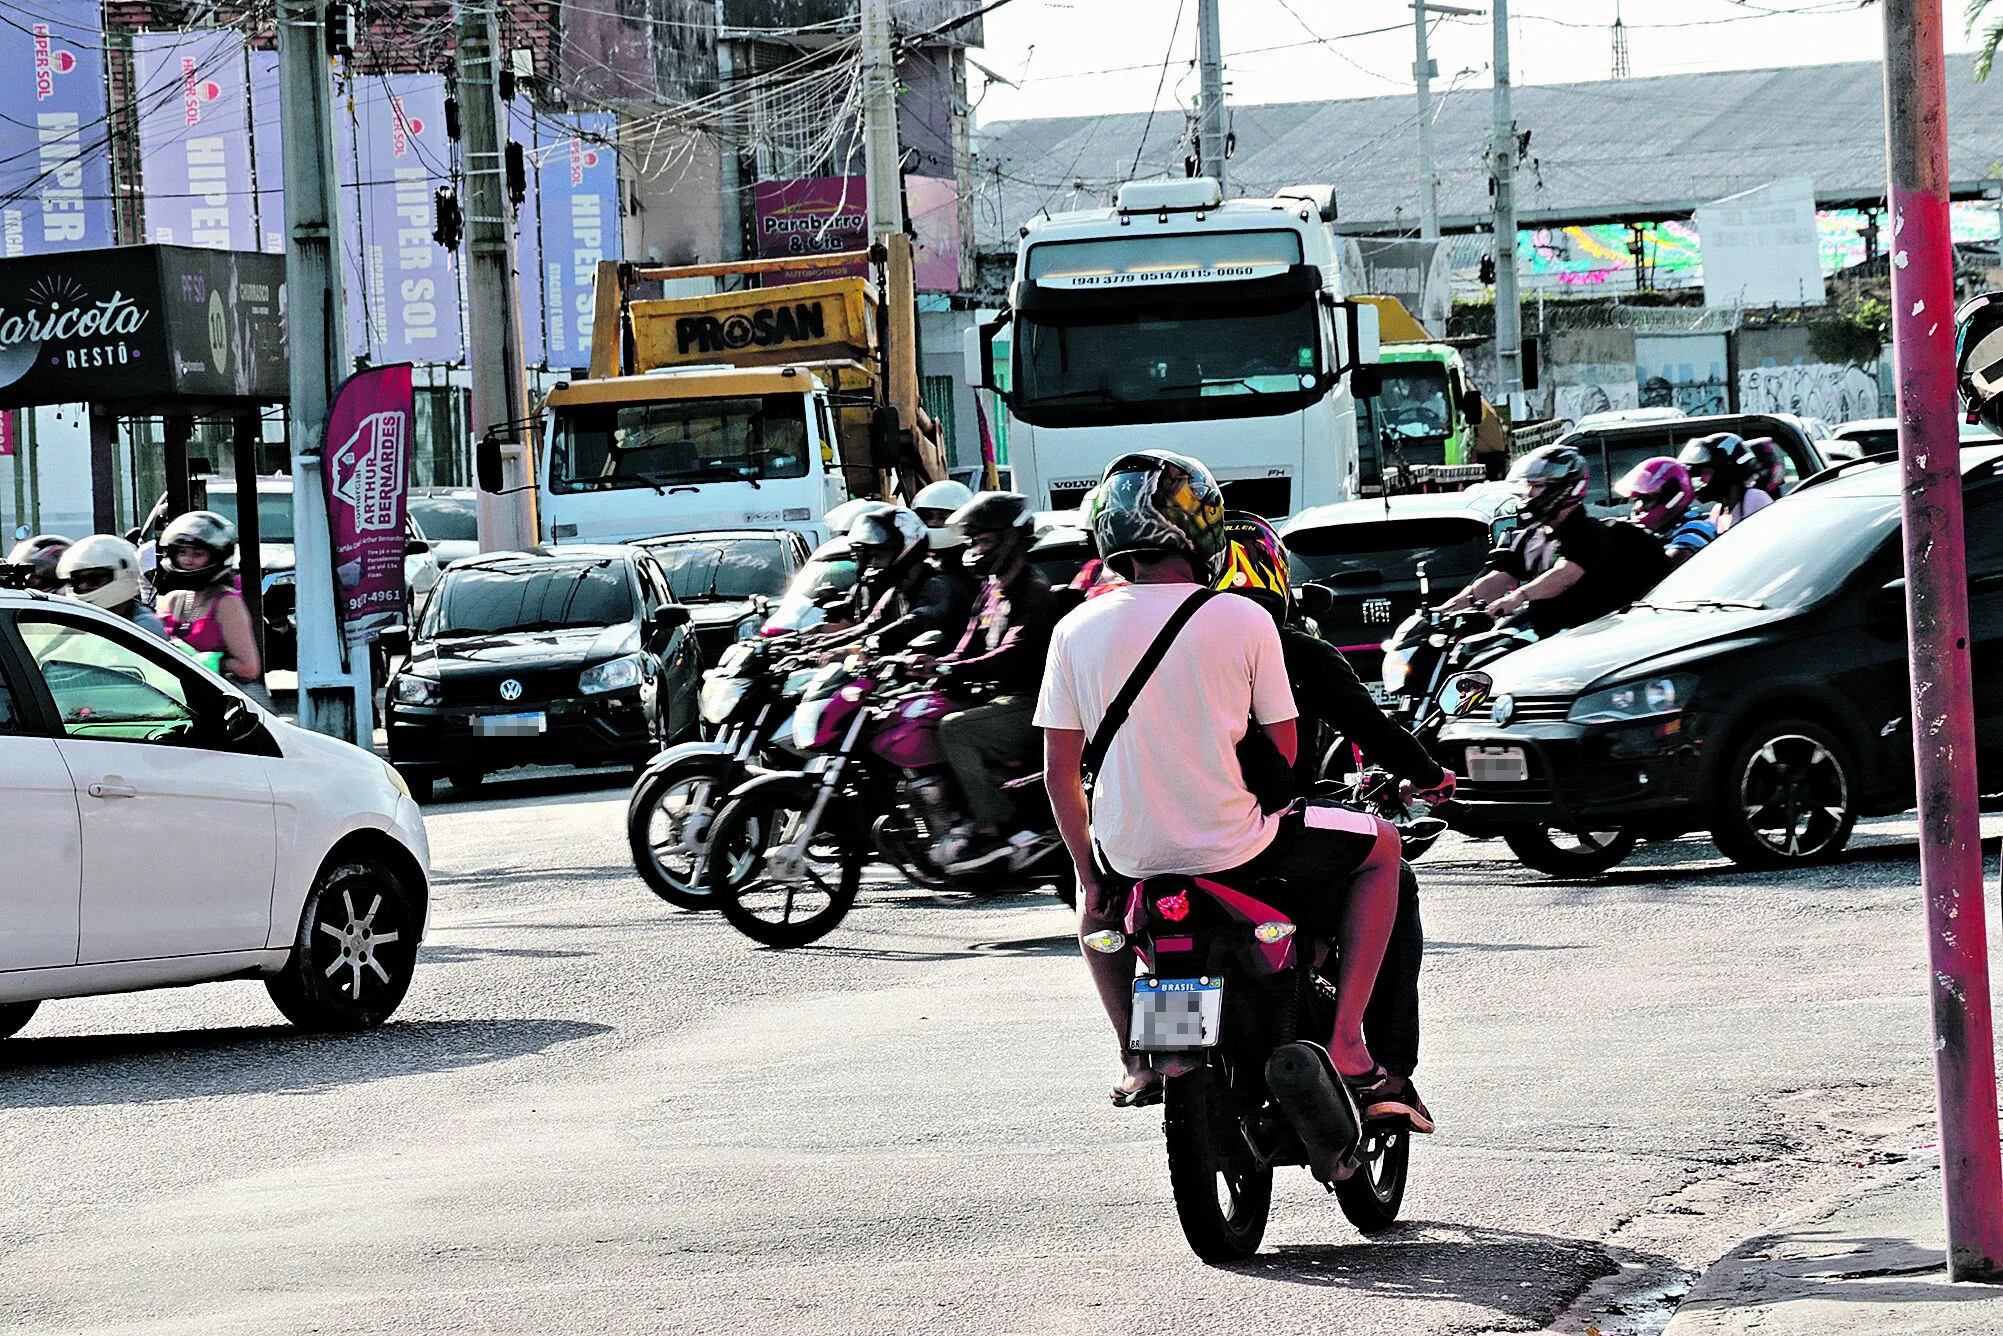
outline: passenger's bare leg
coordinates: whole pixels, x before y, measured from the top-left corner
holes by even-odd
[[[1376,842],[1369,856],[1353,875],[1340,934],[1341,955],[1338,983],[1338,1002],[1329,1052],[1338,1072],[1353,1076],[1368,1075],[1376,1066],[1363,1037],[1363,1020],[1395,922],[1398,908],[1401,847],[1396,827],[1378,818]]]
[[[1120,1085],[1121,1089],[1131,1091],[1142,1089],[1155,1080],[1145,1056],[1128,1052],[1126,1046],[1131,1023],[1132,989],[1136,963],[1131,946],[1107,954],[1083,945],[1083,939],[1093,933],[1121,925],[1080,913],[1079,928],[1082,952],[1096,990],[1121,1047],[1126,1074]]]

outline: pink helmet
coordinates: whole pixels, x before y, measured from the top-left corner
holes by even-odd
[[[1786,485],[1785,458],[1779,445],[1771,437],[1749,438],[1745,443],[1753,456],[1756,466],[1748,485],[1764,491],[1770,498],[1779,499]]]
[[[1646,459],[1615,483],[1615,493],[1631,499],[1633,519],[1645,529],[1664,535],[1682,518],[1694,501],[1694,488],[1688,470],[1675,459],[1666,456]]]

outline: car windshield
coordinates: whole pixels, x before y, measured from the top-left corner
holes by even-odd
[[[477,504],[472,497],[440,496],[412,496],[409,501],[409,510],[428,539],[436,541],[469,542],[477,541]]]
[[[294,542],[292,498],[290,492],[260,492],[258,496],[258,518],[260,542],[288,544]],[[239,515],[237,490],[210,490],[206,508],[237,524]]]
[[[1836,591],[1899,527],[1900,515],[1897,497],[1832,495],[1814,487],[1802,495],[1786,498],[1733,528],[1677,568],[1647,596],[1646,603],[1654,607],[1755,606],[1774,608],[1802,608]]]
[[[1436,363],[1393,363],[1382,366],[1382,388],[1374,406],[1375,419],[1384,427],[1402,436],[1412,438],[1445,437],[1449,424],[1446,368]]]
[[[590,563],[466,569],[456,567],[448,572],[427,606],[423,635],[431,639],[619,624],[632,617],[632,598],[627,574],[622,564],[608,560]]]
[[[781,543],[760,539],[679,542],[648,547],[664,571],[675,594],[683,602],[743,600],[755,595],[778,596],[785,590],[786,574]]]
[[[1298,581],[1315,581],[1337,586],[1415,583],[1417,562],[1425,561],[1429,580],[1439,587],[1441,580],[1454,587],[1477,573],[1491,545],[1489,525],[1475,516],[1447,515],[1360,522],[1289,532],[1283,540],[1291,555],[1292,578]]]
[[[649,486],[661,489],[710,483],[805,477],[808,465],[804,396],[783,394],[749,398],[678,400],[619,405],[581,405],[557,410],[550,488],[559,493]]]

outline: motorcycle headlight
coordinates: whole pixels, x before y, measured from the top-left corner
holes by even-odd
[[[1413,654],[1411,648],[1394,648],[1387,645],[1384,649],[1382,663],[1382,684],[1387,693],[1394,696],[1402,695],[1409,675]]]
[[[392,697],[398,704],[431,705],[442,703],[443,698],[442,686],[438,680],[406,671],[397,676],[391,686]]]
[[[1645,719],[1678,713],[1687,708],[1695,692],[1697,677],[1691,674],[1674,674],[1620,684],[1579,697],[1568,712],[1569,721],[1577,723],[1606,723]]]
[[[744,678],[713,673],[706,675],[699,691],[699,706],[702,718],[707,724],[720,725],[730,718],[748,691],[750,683]]]
[[[642,678],[642,662],[638,653],[622,656],[586,669],[579,675],[579,690],[583,695],[598,694],[637,686]]]

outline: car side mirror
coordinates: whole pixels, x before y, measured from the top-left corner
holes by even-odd
[[[1872,632],[1889,637],[1903,637],[1906,630],[1906,581],[1902,576],[1888,581],[1870,594],[1867,604],[1867,621]]]
[[[1296,588],[1295,601],[1303,613],[1318,620],[1334,611],[1335,601],[1333,592],[1324,585],[1309,583]]]
[[[664,631],[671,631],[688,625],[692,617],[689,608],[682,604],[664,604],[655,610],[652,618],[654,626]]]
[[[254,737],[262,724],[258,713],[240,699],[230,696],[225,699],[219,718],[221,731],[225,739],[232,743],[242,743]]]
[[[406,541],[405,556],[419,556],[429,554],[432,550],[430,544],[425,540],[409,536]]]

